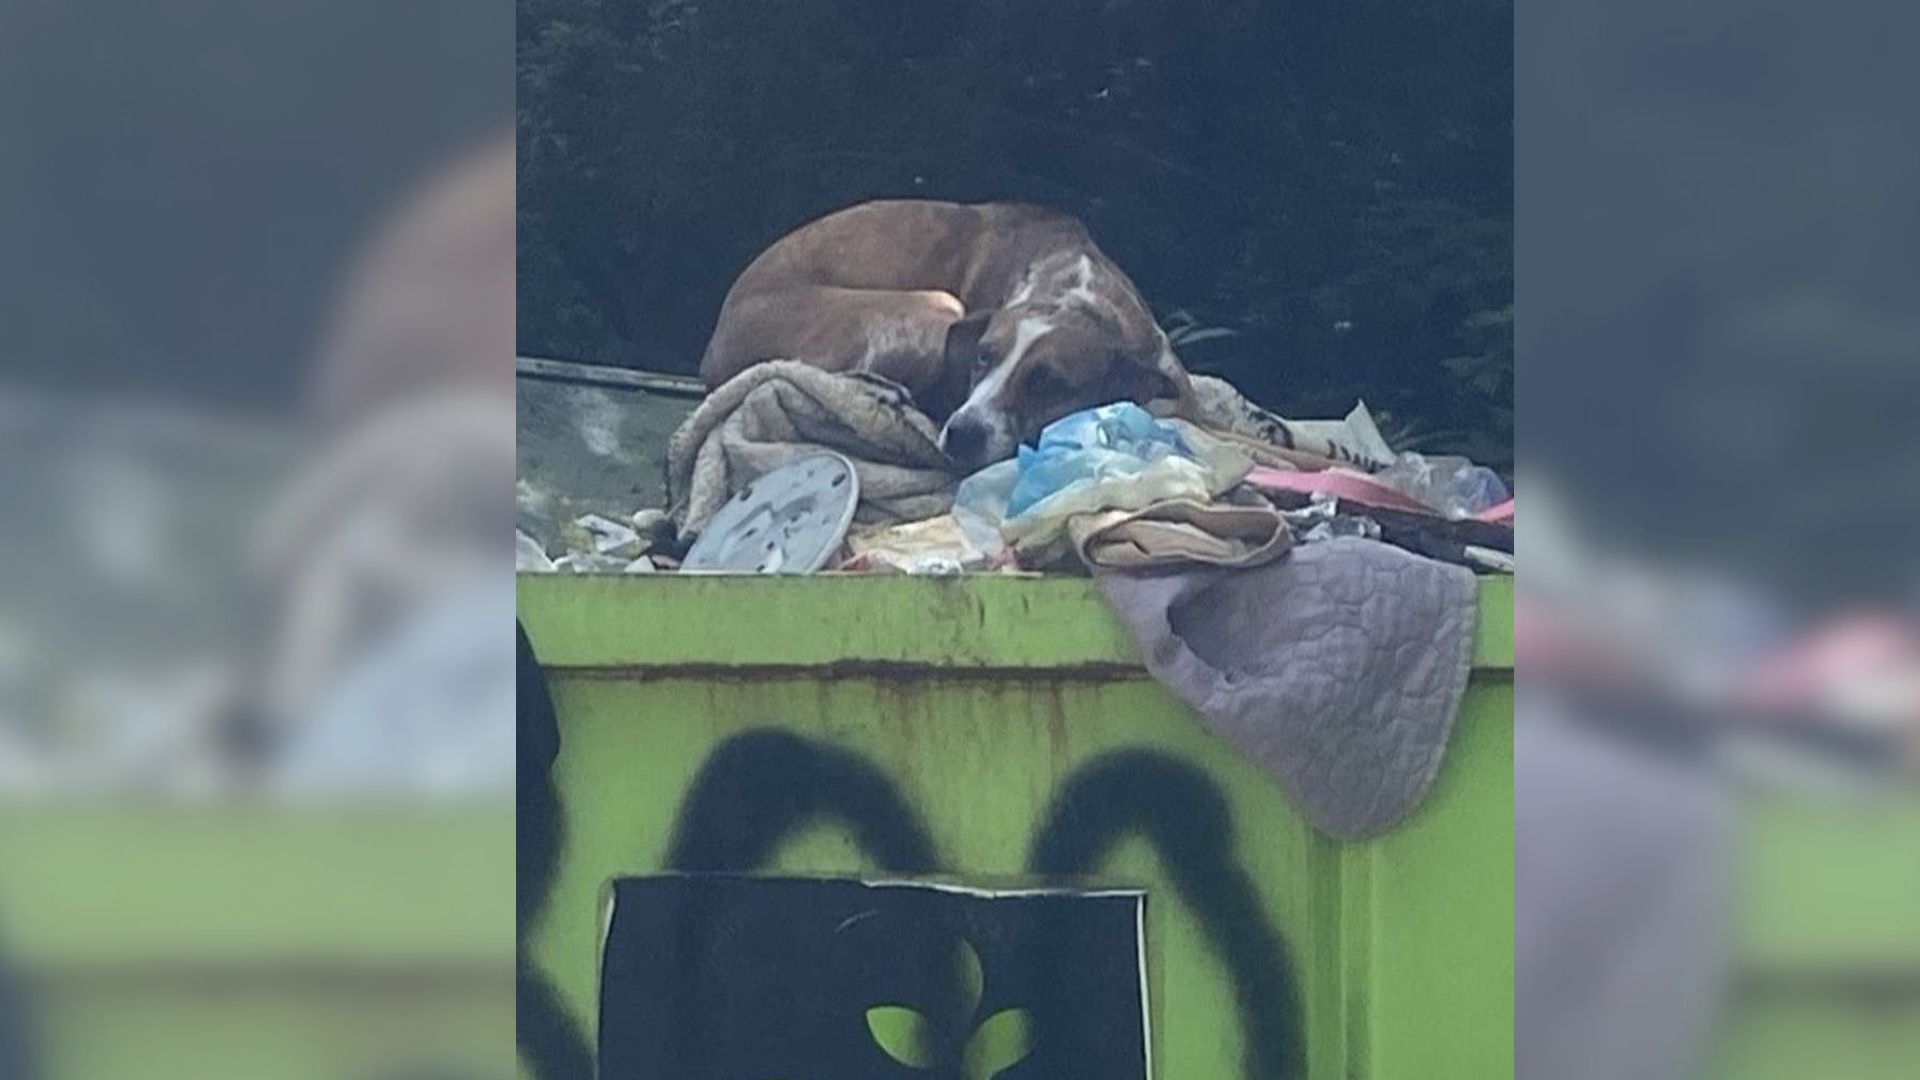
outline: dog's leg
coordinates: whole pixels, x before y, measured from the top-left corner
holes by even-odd
[[[773,359],[793,359],[836,372],[869,372],[903,385],[925,409],[942,390],[946,330],[965,313],[959,301],[946,292],[870,290],[810,286],[733,298],[726,304],[702,367],[703,377],[712,388],[756,363]]]

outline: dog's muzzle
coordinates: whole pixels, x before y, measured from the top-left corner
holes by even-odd
[[[950,419],[940,434],[940,446],[962,474],[969,474],[997,461],[1012,456],[1014,441],[1003,423],[996,423],[977,414],[962,410]]]

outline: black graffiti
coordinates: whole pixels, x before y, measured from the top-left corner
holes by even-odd
[[[1079,878],[1095,873],[1122,839],[1139,834],[1151,844],[1181,900],[1197,915],[1218,960],[1229,970],[1247,1043],[1243,1066],[1247,1080],[1292,1080],[1305,1074],[1304,1045],[1296,985],[1283,940],[1265,917],[1254,882],[1233,856],[1234,824],[1226,800],[1202,771],[1163,754],[1134,750],[1116,752],[1089,762],[1065,781],[1035,839],[1028,862],[1030,872],[1046,878]]]
[[[825,818],[847,826],[863,854],[881,869],[896,873],[931,874],[940,865],[929,833],[886,775],[858,755],[776,730],[760,730],[736,736],[713,751],[683,801],[667,864],[670,870],[686,872],[746,872],[767,867],[782,843],[802,827]]]
[[[564,816],[551,770],[561,748],[558,725],[548,685],[524,629],[516,621],[516,713],[517,735],[516,832],[517,836],[516,955],[516,1041],[522,1057],[542,1080],[591,1080],[594,1072],[592,1052],[552,986],[527,955],[527,933],[550,897],[564,841]]]

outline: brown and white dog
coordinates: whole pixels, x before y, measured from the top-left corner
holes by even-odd
[[[866,203],[822,217],[779,240],[749,265],[729,290],[700,369],[710,389],[757,363],[778,358],[799,360],[837,372],[872,372],[905,386],[921,409],[942,425],[940,446],[963,472],[1006,458],[1053,420],[1080,409],[1120,400],[1172,400],[1181,412],[1193,394],[1187,375],[1135,286],[1072,217],[1034,206],[901,200]]]

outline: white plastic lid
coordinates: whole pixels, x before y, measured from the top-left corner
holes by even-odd
[[[761,476],[733,495],[712,517],[682,562],[682,571],[704,572],[808,574],[822,569],[843,544],[859,500],[859,482],[852,463],[839,453],[821,452],[803,457]]]

